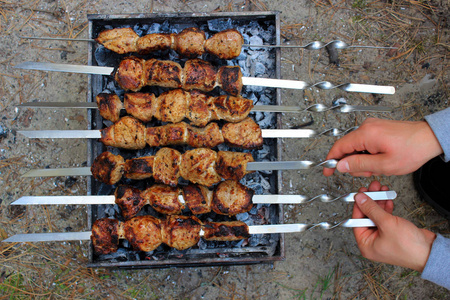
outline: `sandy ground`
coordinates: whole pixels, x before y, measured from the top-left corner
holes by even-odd
[[[350,44],[388,46],[397,43],[402,48],[391,56],[386,55],[389,50],[369,49],[351,49],[339,51],[340,67],[330,65],[326,51],[282,50],[282,78],[310,81],[355,82],[396,86],[397,92],[391,96],[376,96],[338,91],[282,91],[283,104],[305,106],[321,102],[329,107],[334,99],[343,98],[350,104],[393,106],[395,112],[382,114],[364,113],[343,114],[335,111],[323,113],[285,114],[283,118],[283,127],[300,126],[313,120],[309,127],[318,129],[337,128],[344,129],[360,124],[365,118],[374,116],[398,120],[421,120],[423,116],[448,106],[448,1],[424,1],[423,5],[380,1],[175,1],[86,1],[18,0],[0,3],[1,48],[0,69],[1,87],[0,154],[0,237],[4,238],[17,233],[74,231],[87,230],[86,208],[82,206],[13,207],[8,204],[23,195],[81,195],[86,193],[86,182],[81,178],[47,178],[25,179],[19,176],[31,168],[80,167],[86,164],[86,143],[82,140],[29,140],[15,133],[20,129],[86,129],[88,116],[81,110],[45,110],[15,109],[16,105],[29,101],[86,101],[86,75],[24,71],[14,70],[13,66],[23,61],[45,61],[65,63],[87,63],[87,49],[84,43],[25,41],[19,35],[47,36],[52,35],[87,37],[86,13],[193,12],[260,10],[281,10],[282,32],[286,42],[302,44],[315,40],[328,41],[340,39]],[[272,264],[176,269],[144,270],[86,269],[88,244],[79,242],[18,245],[0,245],[0,298],[23,299],[33,298],[192,299],[448,299],[448,291],[422,280],[417,272],[368,261],[360,256],[351,231],[347,228],[324,232],[318,229],[306,233],[286,235],[286,260]],[[449,223],[421,201],[413,186],[411,175],[376,178],[399,193],[394,213],[407,219],[419,226],[449,236]],[[306,172],[283,172],[283,193],[313,195],[324,193],[337,194],[355,191],[372,180],[336,174],[330,178],[323,177],[319,169]],[[329,204],[315,202],[303,206],[285,205],[285,216],[288,223],[300,222],[337,221],[351,216],[352,205],[340,203]],[[324,159],[335,138],[321,137],[315,139],[283,140],[283,156],[285,160],[306,159],[316,161]]]

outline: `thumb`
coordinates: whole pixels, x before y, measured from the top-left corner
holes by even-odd
[[[383,155],[379,154],[372,155],[370,154],[354,154],[356,155],[351,155],[344,158],[339,161],[336,167],[339,172],[344,173],[350,172],[353,173],[360,173],[364,172],[373,173],[379,173],[379,169],[383,162]]]
[[[362,213],[370,219],[378,226],[383,223],[383,220],[390,215],[373,200],[365,194],[363,193],[358,193],[354,198],[358,206]]]

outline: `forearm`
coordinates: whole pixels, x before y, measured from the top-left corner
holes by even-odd
[[[421,276],[422,278],[430,281],[446,288],[450,290],[450,239],[445,238],[438,234],[434,242],[427,262]]]
[[[425,119],[428,123],[433,131],[439,142],[444,152],[446,162],[450,161],[450,107],[446,109],[425,117]]]

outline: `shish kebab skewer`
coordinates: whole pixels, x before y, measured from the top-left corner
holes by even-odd
[[[307,50],[318,50],[326,47],[336,49],[359,48],[392,49],[396,47],[362,46],[355,45],[351,46],[342,41],[335,40],[328,43],[317,41],[311,42],[306,45],[267,45],[245,44],[242,35],[236,29],[229,29],[217,33],[207,40],[203,31],[191,27],[187,28],[176,34],[158,33],[153,33],[140,37],[130,28],[118,28],[101,31],[96,39],[84,39],[18,36],[24,39],[51,40],[76,41],[79,42],[97,42],[110,50],[119,54],[132,53],[148,54],[155,51],[172,49],[182,56],[193,58],[202,55],[205,51],[222,59],[233,59],[240,55],[241,51],[241,47],[268,48],[303,48]]]
[[[313,88],[314,87],[325,90],[337,88],[349,92],[355,92],[381,94],[394,94],[396,89],[392,86],[370,85],[365,84],[347,83],[335,85],[327,80],[311,84],[304,81],[251,77],[243,77],[239,66],[221,66],[218,71],[211,63],[199,59],[187,60],[183,69],[180,64],[172,61],[151,59],[146,61],[135,57],[128,57],[121,61],[116,71],[113,67],[88,66],[82,65],[58,64],[42,62],[26,62],[16,65],[15,68],[33,70],[65,72],[105,75],[113,75],[119,86],[125,90],[137,91],[146,86],[158,86],[170,88],[182,88],[186,90],[197,89],[206,92],[210,92],[216,87],[220,87],[229,94],[236,96],[240,94],[243,85],[249,85],[278,88],[299,89]]]
[[[187,207],[194,215],[208,213],[212,211],[218,214],[231,216],[250,211],[254,204],[303,204],[318,200],[328,203],[340,200],[346,202],[354,202],[355,192],[335,197],[323,194],[312,197],[300,195],[255,195],[253,190],[233,180],[226,180],[218,184],[212,191],[203,186],[191,184],[179,187],[171,187],[163,185],[154,185],[144,190],[140,190],[131,186],[121,185],[116,188],[114,195],[106,196],[24,196],[15,201],[10,205],[68,205],[77,204],[86,205],[109,204],[117,204],[120,208],[123,218],[129,219],[135,216],[147,203],[156,211],[163,214],[174,215],[180,214]],[[397,195],[395,191],[366,192],[366,194],[374,200],[390,200],[395,199]]]

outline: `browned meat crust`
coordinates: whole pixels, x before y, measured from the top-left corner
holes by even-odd
[[[188,125],[183,122],[179,122],[181,123],[162,125],[164,126],[152,127],[148,127],[146,133],[146,138],[147,144],[151,147],[163,146],[183,144],[187,142],[188,138]]]
[[[212,91],[216,85],[216,80],[217,72],[215,67],[210,63],[200,59],[193,59],[187,61],[184,66],[184,75],[183,88],[187,90],[197,89],[206,92]]]
[[[212,101],[214,98],[207,95],[197,90],[191,90],[189,100],[187,111],[186,118],[190,120],[192,125],[203,127],[207,125],[213,118],[212,114],[213,110]]]
[[[134,150],[142,149],[146,146],[145,135],[145,126],[139,121],[133,117],[129,116],[125,116],[118,121],[113,125],[101,130],[101,135],[100,142],[108,146]]]
[[[227,180],[222,182],[216,187],[211,204],[211,209],[218,214],[233,216],[234,215],[250,211],[253,205],[252,202],[252,198],[254,194],[253,190],[243,185],[236,181],[231,180]]]
[[[130,28],[116,28],[114,29],[106,30],[101,32],[95,40],[106,48],[110,50],[119,54],[123,54],[133,52],[137,52],[138,49],[136,45],[140,37]]]
[[[217,153],[210,149],[202,148],[186,151],[182,156],[182,163],[180,167],[180,173],[181,177],[194,183],[197,183],[208,187],[220,182],[221,178],[217,173],[215,168],[216,166]]]
[[[119,239],[118,228],[119,224],[117,220],[104,218],[105,219],[99,219],[95,221],[92,227],[92,232],[91,239],[95,253],[99,255],[104,254],[108,254],[116,252],[118,249]]]
[[[185,207],[179,200],[178,197],[180,192],[178,188],[158,184],[151,187],[147,189],[142,193],[142,197],[152,206],[154,210],[160,213],[172,215],[173,214],[180,214]]]
[[[236,96],[240,94],[242,90],[243,85],[242,80],[242,74],[241,70],[239,66],[224,66],[219,69],[217,82],[219,86],[226,92],[234,96]]]
[[[147,252],[155,250],[162,242],[161,227],[161,220],[151,216],[140,216],[131,219],[125,222],[123,226],[124,227],[125,237],[130,243],[135,250]]]
[[[119,155],[115,155],[107,151],[102,153],[97,157],[95,158],[91,167],[91,172],[94,178],[106,184],[111,185],[115,184],[121,179],[124,169],[124,161],[123,157]]]
[[[204,52],[204,45],[206,38],[205,33],[197,28],[191,27],[192,28],[187,28],[183,30],[179,33],[175,35],[174,40],[173,48],[176,52],[182,56],[189,58],[193,58],[199,56],[201,56]]]
[[[228,29],[215,34],[210,38],[206,41],[204,50],[222,59],[232,59],[237,57],[240,55],[242,46],[244,42],[244,40],[240,32],[234,29]]]
[[[119,86],[125,90],[137,91],[141,89],[145,85],[144,78],[144,60],[139,58],[133,57],[129,57],[121,61],[115,73],[115,79]]]
[[[140,180],[153,177],[153,172],[154,156],[147,156],[143,157],[136,158],[125,160],[124,176],[129,179]]]
[[[187,111],[188,99],[190,95],[189,93],[180,89],[176,89],[162,93],[158,98],[158,105],[155,110],[155,118],[164,122],[177,123],[182,121],[186,117]]]
[[[248,226],[244,222],[238,221],[229,221],[227,222],[205,222],[203,227],[204,235],[204,240],[219,241],[232,241],[245,239],[250,237],[249,230]]]
[[[195,245],[199,242],[200,238],[200,231],[202,227],[199,219],[194,216],[168,216],[163,225],[162,230],[163,242],[169,246],[174,248],[178,250],[183,250],[191,247]]]
[[[154,165],[154,179],[159,182],[175,187],[177,185],[180,174],[181,153],[179,151],[169,148],[162,148],[155,154]]]
[[[139,38],[136,43],[137,51],[141,54],[148,54],[155,51],[164,50],[170,49],[172,44],[172,39],[170,34],[158,33],[152,33],[154,34],[149,34]]]
[[[118,121],[120,116],[120,112],[123,107],[123,105],[119,97],[115,94],[100,93],[96,96],[96,100],[98,107],[100,115],[104,118],[113,122],[114,122]]]
[[[246,174],[251,173],[246,170],[248,162],[253,162],[254,160],[250,153],[246,153],[225,151],[219,151],[217,154],[216,170],[219,175],[225,179],[229,179],[238,181],[242,179]]]
[[[145,199],[141,196],[141,192],[139,189],[129,186],[124,185],[120,185],[116,188],[115,195],[115,203],[118,205],[122,212],[122,214],[125,219],[129,219],[135,216],[147,203]]]
[[[251,118],[247,118],[239,123],[229,123],[225,124],[222,128],[222,133],[224,141],[231,146],[246,149],[257,149],[262,148],[263,142],[262,132],[260,127]]]
[[[183,187],[182,192],[184,200],[186,205],[192,213],[196,215],[199,214],[209,213],[211,210],[211,203],[213,195],[213,192],[208,189],[207,187],[199,185],[190,184]]]
[[[175,62],[166,60],[162,60],[150,59],[145,62],[144,67],[144,72],[145,74],[143,78],[146,85],[151,86],[158,86],[170,88],[182,88],[182,69],[181,65]]]
[[[197,148],[212,148],[224,142],[224,140],[220,129],[217,123],[211,123],[203,128],[199,128],[191,126],[187,126],[187,144],[192,147]]]
[[[127,113],[144,122],[149,122],[153,117],[154,112],[153,112],[156,102],[156,98],[154,94],[146,93],[126,93],[124,96],[124,105]]]
[[[245,119],[253,108],[253,102],[252,100],[239,97],[224,95],[217,97],[213,98],[213,105],[216,119],[220,120],[224,120],[228,122],[239,122]]]

